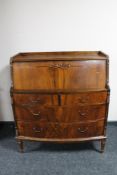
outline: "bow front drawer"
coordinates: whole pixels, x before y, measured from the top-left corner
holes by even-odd
[[[84,123],[80,124],[76,123],[75,124],[71,124],[71,126],[69,126],[69,132],[68,130],[69,136],[69,137],[74,138],[84,138],[93,137],[100,136],[104,134],[104,127],[103,129],[104,124],[104,120],[101,120],[103,121]]]
[[[57,95],[53,95],[37,94],[13,94],[13,97],[15,105],[17,105],[23,107],[33,107],[38,105],[39,106],[47,106],[54,105],[58,105],[58,99]]]
[[[40,107],[38,106],[34,107],[36,106],[32,107],[26,107],[18,106],[16,105],[14,109],[15,111],[16,117],[18,121],[37,121],[39,122],[44,121],[48,122],[51,121],[56,122],[55,113],[55,108],[51,107]]]
[[[80,106],[66,107],[62,107],[62,112],[61,119],[59,115],[58,120],[59,121],[71,123],[69,122],[77,122],[82,123],[80,122],[96,121],[102,119],[106,118],[105,117],[106,110],[106,106],[104,105],[95,105],[91,106]]]
[[[42,138],[76,138],[94,137],[103,135],[104,130],[103,128],[104,122],[103,120],[101,121],[89,123],[85,123],[81,124],[77,123],[68,124],[64,123],[55,123],[49,122],[51,123],[43,122],[39,122],[41,123],[35,122],[18,122],[19,135],[24,136]]]
[[[87,105],[95,104],[106,103],[107,101],[107,93],[106,91],[104,92],[85,92],[70,94],[66,95],[62,95],[62,99],[61,101],[62,105],[85,105],[89,104]]]
[[[22,136],[34,137],[41,138],[65,138],[63,137],[67,138],[67,133],[68,135],[67,130],[68,128],[66,124],[55,123],[49,122],[50,123],[46,122],[23,122],[19,121],[18,124],[19,135]]]

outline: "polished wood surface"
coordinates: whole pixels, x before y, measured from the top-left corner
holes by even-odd
[[[91,93],[83,93],[72,95],[52,95],[48,95],[22,94],[15,94],[13,95],[14,99],[15,109],[17,120],[22,120],[26,121],[30,120],[37,120],[41,121],[42,120],[60,122],[62,121],[65,122],[80,121],[78,122],[84,121],[98,119],[104,118],[105,116],[105,109],[106,111],[105,105],[107,96],[107,92],[98,92],[93,93],[89,92]]]
[[[19,120],[18,125],[19,135],[26,136],[34,137],[47,138],[81,138],[90,137],[99,136],[103,135],[103,124],[104,122],[100,120],[101,121],[95,122],[76,123],[78,122],[68,124],[64,123],[49,122],[34,122],[36,121],[30,122],[20,122]]]
[[[47,95],[43,94],[44,95],[38,94],[14,94],[14,103],[17,105],[26,106],[30,106],[28,107],[38,105],[45,106],[54,105],[58,105],[58,95],[49,95],[45,94]]]
[[[54,89],[82,89],[85,87],[86,89],[93,88],[99,89],[104,88],[105,88],[106,84],[106,73],[105,75],[106,69],[106,60],[88,60],[86,61],[56,61],[54,64],[54,61],[46,62],[42,62],[18,63],[14,63],[13,66],[13,75],[14,89],[19,90],[23,90],[44,89],[49,89],[47,90]],[[90,80],[89,82],[89,78],[90,76]]]
[[[12,57],[11,57],[10,61],[11,63],[18,62],[32,62],[33,60],[33,62],[37,61],[35,62],[42,61],[51,61],[56,60],[54,61],[61,60],[71,60],[69,61],[78,60],[96,60],[96,59],[100,60],[105,59],[103,60],[108,59],[108,55],[107,55],[104,53],[100,51],[68,51],[70,52],[66,51],[68,52],[32,52],[24,53],[20,53]]]
[[[15,106],[15,111],[17,120],[26,121],[31,121],[35,120],[39,122],[41,121],[56,122],[76,122],[81,122],[92,121],[100,119],[105,118],[105,115],[106,109],[105,105],[96,105],[92,106],[88,106],[68,107],[65,106],[61,107],[50,107],[52,106],[44,107],[36,106],[26,107],[28,106],[23,107],[19,106]]]
[[[72,94],[62,95],[61,97],[62,105],[86,105],[93,104],[91,105],[95,104],[106,103],[107,97],[107,92],[91,92],[93,91],[87,92],[86,91],[83,93]]]
[[[106,126],[108,113],[109,97],[110,91],[108,81],[109,83],[109,77],[108,68],[109,70],[108,56],[100,51],[98,52],[91,51],[89,52],[85,51],[83,52],[47,52],[25,53],[21,53],[11,58],[11,69],[12,81],[13,85],[11,89],[11,93],[13,110],[16,123],[17,138],[22,152],[23,150],[23,140],[29,140],[61,142],[69,142],[93,140],[101,140],[101,149],[103,152],[105,143],[106,135]]]

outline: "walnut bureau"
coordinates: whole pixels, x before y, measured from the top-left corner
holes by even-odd
[[[110,94],[109,83],[109,59],[107,55],[100,51],[82,51],[80,52],[75,51],[71,52],[38,52],[20,53],[12,57],[10,61],[11,67],[12,85],[11,90],[11,94],[12,104],[16,126],[16,137],[20,146],[20,149],[23,153],[23,141],[25,140],[47,142],[56,142],[63,143],[99,140],[101,147],[101,152],[103,152],[105,144],[106,136],[106,130],[108,113],[109,99]]]

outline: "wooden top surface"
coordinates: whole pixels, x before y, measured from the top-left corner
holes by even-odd
[[[43,61],[47,61],[51,60],[54,61],[71,60],[75,61],[76,60],[87,60],[104,59],[108,59],[108,55],[107,55],[104,53],[100,51],[70,51],[68,52],[30,52],[20,53],[12,57],[10,61],[12,62],[10,63],[17,62],[22,62]]]

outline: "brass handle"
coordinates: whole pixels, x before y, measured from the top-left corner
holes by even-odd
[[[34,127],[33,129],[35,133],[41,133],[43,129],[42,128],[38,128]]]
[[[80,116],[86,116],[88,114],[86,113],[80,113]]]
[[[39,116],[40,118],[40,112],[36,113],[32,113],[33,116]]]
[[[38,117],[40,117],[40,111],[37,113],[33,112],[30,108],[29,110],[33,116]]]
[[[79,102],[81,103],[85,103],[88,102],[89,98],[89,97],[85,98],[79,98]]]
[[[84,112],[79,111],[80,116],[85,117],[88,115],[88,111]]]
[[[87,126],[87,128],[83,130],[80,128],[78,128],[78,130],[80,133],[84,133],[87,132],[88,128]]]

